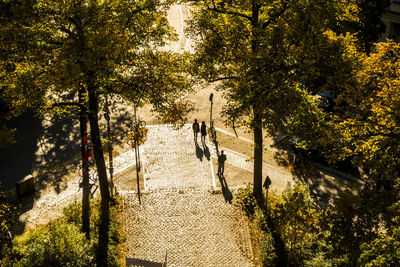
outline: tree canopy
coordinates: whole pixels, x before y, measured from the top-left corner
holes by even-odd
[[[102,220],[105,224],[100,226],[98,262],[105,262],[100,259],[107,256],[107,231],[109,190],[98,122],[99,102],[103,94],[119,94],[138,105],[147,102],[152,103],[155,111],[159,111],[161,117],[168,121],[182,121],[191,107],[189,103],[180,100],[191,84],[185,75],[185,55],[162,52],[158,48],[176,36],[166,19],[166,13],[173,0],[110,1],[83,0],[65,1],[34,1],[14,0],[2,1],[1,5],[7,8],[1,21],[2,51],[1,83],[3,94],[13,106],[30,107],[37,111],[47,112],[50,108],[62,112],[74,107],[87,110],[102,199]]]
[[[354,1],[272,1],[218,1],[208,0],[191,2],[194,8],[192,21],[189,30],[193,39],[197,37],[194,72],[208,81],[219,81],[219,89],[224,90],[228,103],[223,111],[228,122],[236,121],[236,125],[246,126],[253,130],[255,143],[254,160],[254,194],[261,195],[262,163],[262,128],[265,127],[272,134],[287,132],[298,137],[308,136],[309,141],[318,135],[316,131],[323,116],[310,94],[325,88],[334,89],[346,80],[346,75],[352,68],[352,48],[344,45],[352,44],[352,37],[336,35],[333,30],[339,22],[357,20],[356,16],[358,9]]]
[[[400,164],[398,156],[400,152],[399,135],[399,121],[400,93],[399,86],[400,48],[399,44],[392,42],[382,42],[376,44],[370,55],[363,58],[361,67],[354,78],[356,82],[356,86],[348,87],[339,97],[339,102],[344,102],[342,115],[336,115],[330,125],[336,129],[335,134],[331,136],[336,149],[336,155],[340,158],[352,157],[355,164],[364,168],[368,176],[378,179],[384,177],[394,180],[398,174]],[[355,112],[349,113],[350,109]],[[333,140],[341,140],[339,142]]]

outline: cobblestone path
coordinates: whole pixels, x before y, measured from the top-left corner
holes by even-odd
[[[149,127],[149,133],[146,143],[141,147],[143,154],[145,181],[145,190],[150,191],[164,189],[179,189],[186,188],[211,189],[212,180],[210,172],[209,162],[202,153],[199,147],[196,149],[191,128],[186,124],[181,130],[175,130],[169,126],[159,126]],[[200,140],[199,136],[199,146],[202,146]]]
[[[141,260],[162,263],[167,252],[168,266],[253,266],[253,255],[247,218],[237,206],[226,203],[222,194],[213,194],[211,190],[212,181],[210,169],[210,163],[205,156],[200,161],[200,155],[193,142],[193,134],[189,125],[179,130],[166,126],[149,127],[148,139],[142,149],[145,164],[145,192],[142,197],[140,206],[134,192],[127,192],[123,194],[125,211],[125,226],[127,237],[127,258],[131,260]]]

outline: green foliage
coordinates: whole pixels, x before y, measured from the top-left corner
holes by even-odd
[[[257,206],[257,202],[255,196],[254,198],[253,190],[250,184],[248,184],[244,189],[240,189],[236,197],[239,205],[242,209],[246,212],[247,216],[251,217],[255,214],[255,210]]]
[[[343,159],[349,157],[353,157],[353,162],[366,170],[369,177],[376,179],[397,177],[400,166],[400,160],[398,156],[400,152],[400,127],[398,118],[400,114],[399,74],[400,64],[400,45],[393,42],[383,42],[377,44],[370,56],[362,58],[362,64],[354,78],[356,82],[353,87],[349,87],[340,94],[339,101],[345,104],[345,111],[353,107],[357,107],[359,115],[354,118],[347,117],[345,112],[335,116],[331,122],[331,131],[326,133],[327,138],[332,145],[329,149],[333,158]]]
[[[357,194],[348,190],[341,194],[329,208],[322,212],[317,212],[314,208],[314,202],[311,198],[308,187],[302,184],[288,185],[280,195],[274,191],[268,193],[268,214],[264,209],[257,207],[250,188],[243,189],[238,196],[239,203],[250,216],[257,227],[262,231],[263,235],[260,239],[260,256],[265,266],[275,266],[285,254],[290,264],[309,266],[395,266],[399,265],[400,237],[400,179],[396,179],[390,191],[377,190],[376,188],[364,188]],[[248,212],[250,206],[252,211]]]
[[[263,266],[276,266],[277,255],[276,250],[274,245],[274,241],[272,235],[270,231],[265,231],[264,230],[262,239],[260,241],[260,256],[262,260]]]
[[[80,230],[78,226],[62,221],[56,221],[41,229],[25,235],[18,237],[14,240],[15,244],[14,248],[17,260],[15,263],[16,266],[93,266],[94,252],[92,248],[92,244],[86,239],[84,234],[80,232]]]
[[[2,260],[2,266],[95,266],[95,250],[97,246],[98,227],[100,223],[100,203],[98,199],[91,202],[91,241],[87,240],[84,233],[80,232],[81,224],[81,205],[75,202],[64,209],[65,216],[61,220],[54,221],[43,227],[14,238],[12,251],[8,251],[8,255]],[[110,221],[108,257],[108,266],[123,266],[123,251],[122,244],[124,241],[124,237],[122,229],[122,207],[120,202],[117,197],[110,210]]]
[[[332,31],[342,22],[357,20],[357,6],[355,0],[347,1],[310,1],[306,0],[294,1],[261,1],[239,0],[225,1],[204,0],[200,1],[192,1],[192,17],[188,31],[190,36],[196,43],[192,67],[193,74],[210,82],[219,81],[217,89],[223,90],[227,103],[223,109],[226,124],[246,127],[254,131],[255,138],[254,171],[254,192],[257,196],[261,195],[262,165],[262,129],[266,128],[269,134],[288,133],[310,141],[303,144],[309,146],[321,137],[323,114],[312,99],[311,92],[317,92],[327,88],[338,91],[348,78],[349,73],[353,68],[353,58],[348,51],[354,52],[354,39],[351,35],[339,36]]]
[[[389,233],[385,233],[379,234],[379,236],[371,242],[363,243],[361,247],[362,252],[358,261],[360,265],[369,267],[376,266],[395,266],[400,264],[400,227],[395,227],[397,228],[391,229]]]
[[[16,205],[8,201],[10,196],[7,192],[3,191],[1,181],[0,183],[0,259],[6,254],[8,249],[11,244],[11,233],[16,225],[19,212]]]
[[[381,252],[385,255],[385,249],[391,241],[390,237],[395,233],[395,229],[399,224],[399,216],[400,212],[399,205],[400,180],[398,178],[394,183],[393,188],[389,191],[372,187],[366,187],[357,194],[347,191],[343,192],[330,208],[325,212],[321,218],[320,227],[326,234],[325,240],[330,248],[327,254],[337,265],[354,265],[361,260],[364,263],[375,260],[374,257],[378,257]],[[387,245],[382,244],[388,241]],[[378,246],[382,245],[383,249]]]
[[[288,254],[288,259],[290,263],[297,264],[301,261],[307,266],[332,266],[333,262],[329,259],[331,248],[326,240],[329,233],[320,227],[320,221],[324,214],[317,212],[314,208],[314,203],[310,196],[309,188],[302,184],[296,184],[292,187],[289,183],[285,190],[280,194],[274,191],[269,192],[268,199],[268,216],[265,212],[265,210],[258,207],[254,198],[250,187],[247,187],[238,193],[238,202],[251,217],[259,229],[263,232],[263,236],[260,240],[260,256],[263,262],[264,266],[277,266],[279,255],[283,255]],[[277,240],[284,245],[278,247]],[[248,210],[252,210],[251,214]]]
[[[392,1],[388,0],[357,0],[357,5],[359,8],[359,21],[351,23],[347,23],[340,25],[341,31],[357,32],[356,36],[361,47],[367,52],[369,52],[374,43],[377,42],[381,35],[386,30],[386,26],[382,20],[382,16],[390,5]]]
[[[288,244],[290,248],[294,248],[299,245],[304,241],[311,238],[312,239],[317,229],[316,225],[318,224],[318,213],[313,207],[314,203],[310,196],[308,187],[302,184],[296,184],[292,188],[289,184],[282,193],[282,203],[275,206],[271,211],[271,215],[272,219],[275,223],[276,230],[280,233],[283,240]]]

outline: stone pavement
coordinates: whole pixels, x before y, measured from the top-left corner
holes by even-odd
[[[226,203],[222,194],[212,193],[212,176],[210,170],[210,162],[200,154],[193,141],[193,135],[190,125],[185,125],[182,129],[176,130],[169,126],[161,126],[149,127],[148,138],[145,144],[141,148],[144,165],[145,191],[141,199],[142,203],[139,205],[135,192],[123,192],[125,212],[125,226],[127,237],[127,258],[162,263],[167,252],[168,266],[254,266],[248,219],[237,206]]]
[[[150,191],[164,189],[181,189],[186,188],[207,189],[211,189],[212,181],[209,163],[205,157],[201,155],[200,148],[195,146],[192,130],[190,125],[185,125],[181,130],[175,130],[170,126],[149,126],[149,132],[147,140],[141,147],[142,157],[144,163],[145,187],[145,191]],[[202,146],[199,138],[199,146]]]

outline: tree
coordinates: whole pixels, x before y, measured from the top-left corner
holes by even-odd
[[[98,265],[106,264],[108,236],[109,204],[110,196],[98,122],[99,100],[104,93],[118,93],[139,104],[147,101],[153,103],[154,110],[159,112],[164,119],[174,121],[183,120],[191,104],[179,100],[190,84],[184,76],[184,66],[175,63],[184,61],[186,56],[157,51],[156,47],[165,44],[165,40],[173,38],[174,34],[166,19],[166,11],[173,2],[169,0],[117,1],[94,1],[89,0],[63,1],[6,1],[12,8],[21,7],[29,9],[28,16],[10,21],[4,29],[5,33],[15,34],[14,29],[21,28],[24,34],[20,38],[26,42],[19,43],[14,39],[5,50],[13,55],[13,72],[5,78],[6,83],[5,90],[15,100],[33,106],[37,109],[57,108],[61,113],[72,107],[79,107],[82,115],[87,107],[90,129],[100,186],[102,218],[99,233]],[[9,50],[12,46],[23,48],[17,51]],[[72,102],[62,100],[66,96],[70,96]],[[84,121],[80,130],[84,133]]]
[[[363,168],[368,176],[376,182],[382,183],[381,179],[388,179],[393,181],[398,175],[400,167],[400,161],[398,157],[400,150],[399,114],[400,102],[399,87],[400,45],[393,42],[377,43],[370,56],[363,58],[361,67],[357,73],[357,85],[344,90],[338,99],[346,104],[345,110],[356,109],[352,116],[345,112],[335,117],[332,121],[332,128],[336,127],[335,136],[330,141],[336,145],[335,157],[343,158],[352,157],[355,165]],[[335,142],[338,138],[342,142]]]
[[[315,129],[319,129],[323,116],[308,91],[316,91],[332,84],[340,82],[345,75],[350,59],[342,55],[342,44],[351,43],[351,36],[336,36],[331,30],[342,21],[351,21],[356,19],[357,8],[354,2],[328,1],[262,1],[258,0],[246,1],[222,1],[206,0],[192,2],[194,7],[191,24],[189,28],[192,38],[197,40],[194,72],[208,81],[219,81],[219,89],[224,90],[228,103],[223,112],[228,122],[248,127],[254,132],[254,194],[260,198],[262,190],[262,169],[263,127],[271,134],[283,132],[308,140],[321,138]]]
[[[385,227],[385,231],[380,231],[376,238],[363,243],[360,247],[361,251],[361,254],[358,260],[359,264],[367,266],[385,266],[395,265],[400,262],[400,202],[399,198],[400,178],[395,181],[394,191],[391,199],[392,203],[385,209],[389,215],[386,219]]]
[[[340,26],[342,27],[341,31],[349,31],[356,34],[359,43],[365,52],[369,53],[371,48],[373,47],[373,43],[377,42],[383,32],[384,33],[386,30],[386,26],[382,20],[382,16],[391,4],[391,0],[357,0],[357,5],[360,9],[359,14],[359,21],[342,25]]]

